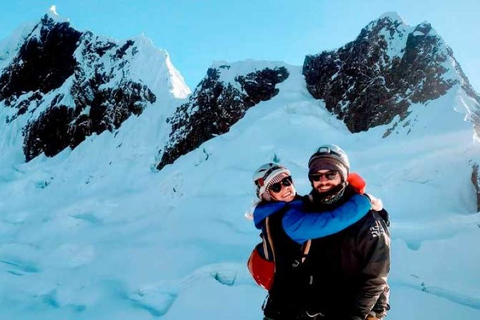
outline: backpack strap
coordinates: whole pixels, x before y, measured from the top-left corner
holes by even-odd
[[[307,256],[308,256],[311,246],[312,241],[310,240],[306,241],[302,247],[302,255],[301,262],[304,263]]]
[[[266,233],[266,231],[263,231],[261,234],[262,241],[261,245],[262,245],[263,254],[264,254],[266,260],[271,261],[270,254],[270,252],[271,248],[265,235]]]
[[[274,251],[273,241],[271,236],[269,220],[270,217],[267,217],[265,223],[266,228],[265,229],[267,236],[265,240],[263,246],[264,244],[264,252],[266,252],[267,260],[268,258],[268,250],[265,250],[269,246],[271,249],[273,255],[273,259],[275,267],[276,269],[275,249]],[[303,244],[302,248],[302,252],[301,263],[304,263],[305,260],[308,255],[311,248],[312,241],[310,240],[309,240]]]
[[[275,252],[271,235],[270,228],[269,217],[267,217],[265,223],[266,228],[265,229],[267,236],[266,240],[268,241],[268,245],[270,246],[273,256],[274,267],[274,271],[276,269],[276,265],[275,260],[276,262],[275,256]]]

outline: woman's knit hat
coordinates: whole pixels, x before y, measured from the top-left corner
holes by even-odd
[[[268,192],[270,186],[275,183],[279,182],[286,177],[291,175],[290,171],[282,165],[274,163],[268,163],[259,167],[255,172],[253,176],[253,180],[255,185],[257,198],[261,199],[270,200],[270,196]]]

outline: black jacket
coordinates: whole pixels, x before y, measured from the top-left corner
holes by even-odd
[[[306,302],[304,295],[306,289],[306,274],[300,262],[303,254],[302,246],[290,238],[285,232],[282,226],[282,219],[285,213],[285,208],[269,216],[268,220],[269,226],[270,236],[273,243],[273,249],[275,257],[275,273],[273,286],[269,291],[269,295],[264,306],[264,313],[266,317],[277,320],[286,320],[295,319],[306,307]],[[262,229],[264,234],[267,234],[266,225]]]
[[[378,312],[388,310],[388,291],[387,278],[390,267],[390,234],[384,217],[389,215],[385,212],[370,211],[370,213],[359,221],[341,232],[330,236],[313,240],[310,252],[304,264],[310,275],[307,297],[309,314],[320,313],[325,316],[324,320],[338,320],[365,319],[368,313],[373,309]],[[354,193],[348,186],[343,196],[336,202],[332,204],[320,204],[312,196],[305,198],[305,207],[307,211],[323,211],[342,204]]]

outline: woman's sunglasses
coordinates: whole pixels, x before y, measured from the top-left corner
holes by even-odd
[[[310,174],[309,177],[311,181],[316,181],[316,182],[320,181],[322,177],[325,177],[327,181],[328,180],[330,181],[335,179],[337,177],[338,173],[338,171],[332,171],[334,170],[323,173],[318,173]]]
[[[287,187],[291,185],[292,185],[292,178],[291,176],[287,176],[279,182],[272,184],[269,188],[269,190],[275,193],[277,193],[281,191],[283,186]]]

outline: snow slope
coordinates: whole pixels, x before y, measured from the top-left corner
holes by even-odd
[[[459,102],[460,88],[454,88],[445,96],[424,106],[417,106],[409,116],[411,126],[396,128],[394,134],[381,138],[388,126],[381,126],[353,136],[342,123],[327,112],[322,101],[313,99],[305,87],[300,67],[289,66],[290,77],[278,86],[280,92],[275,98],[255,106],[226,134],[215,138],[158,172],[154,171],[159,144],[166,139],[167,130],[159,125],[166,116],[148,107],[141,116],[129,118],[117,132],[92,136],[73,151],[65,150],[53,158],[39,157],[28,163],[3,160],[0,184],[0,319],[169,319],[261,319],[260,307],[267,292],[251,281],[246,268],[246,258],[258,238],[258,232],[243,214],[251,208],[254,197],[251,174],[259,165],[276,157],[291,169],[300,194],[308,193],[307,159],[320,143],[340,144],[349,154],[353,170],[362,174],[368,182],[368,191],[382,198],[392,217],[392,270],[390,280],[392,288],[390,319],[444,320],[455,318],[475,320],[480,318],[480,251],[476,249],[480,236],[480,214],[477,210],[473,186],[470,181],[472,162],[480,162],[479,144],[472,137],[472,124],[465,121],[466,112]]]

